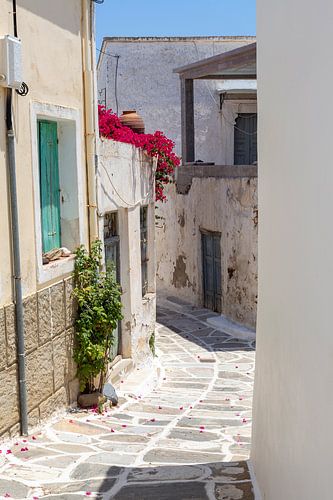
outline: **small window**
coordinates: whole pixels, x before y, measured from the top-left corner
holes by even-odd
[[[105,259],[106,264],[113,264],[115,267],[117,281],[120,282],[120,247],[119,249],[120,242],[118,226],[118,216],[117,212],[109,212],[104,215],[104,237]]]
[[[234,165],[251,165],[257,162],[257,113],[240,113],[237,118],[234,129]]]
[[[41,234],[43,255],[51,250],[64,247],[73,253],[80,243],[79,222],[78,183],[76,140],[76,123],[71,120],[37,119],[38,145],[39,181]]]
[[[140,230],[141,252],[141,266],[142,288],[142,296],[146,295],[148,291],[148,231],[148,208],[149,207],[145,206],[140,208]]]

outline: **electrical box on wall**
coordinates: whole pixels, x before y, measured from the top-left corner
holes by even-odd
[[[0,36],[0,86],[18,89],[20,88],[23,81],[22,68],[22,48],[21,41],[17,38],[10,35],[6,35],[4,36]]]

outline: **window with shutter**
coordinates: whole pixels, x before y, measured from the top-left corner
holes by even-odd
[[[240,113],[237,118],[234,129],[234,165],[253,165],[257,160],[257,113]]]
[[[61,247],[60,201],[59,167],[58,154],[57,123],[52,121],[38,120],[39,151],[40,190],[41,217],[42,233],[42,245],[44,253],[52,249]]]

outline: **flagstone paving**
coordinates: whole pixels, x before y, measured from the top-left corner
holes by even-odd
[[[165,302],[159,309],[156,336],[157,359],[161,367],[160,379],[157,386],[142,396],[121,391],[119,406],[109,410],[102,415],[81,411],[70,413],[55,423],[48,424],[41,433],[0,446],[0,498],[38,498],[74,500],[85,497],[124,500],[186,500],[190,499],[247,500],[254,499],[247,463],[251,434],[251,415],[254,366],[254,342],[240,341],[207,326],[205,319],[211,315],[207,310]]]

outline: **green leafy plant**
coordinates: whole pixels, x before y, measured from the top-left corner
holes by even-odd
[[[155,342],[155,333],[152,333],[149,339],[149,346],[152,353],[154,357],[155,355],[156,357]]]
[[[119,285],[116,280],[115,273],[113,267],[108,267],[104,273],[101,269],[102,247],[101,241],[97,240],[92,244],[90,253],[82,246],[77,249],[76,254],[74,273],[75,286],[73,293],[78,303],[78,317],[76,321],[76,344],[74,350],[74,359],[77,364],[77,373],[80,383],[80,392],[90,393],[96,390],[102,391],[107,373],[108,364],[110,360],[110,350],[114,340],[114,332],[118,323],[123,317],[121,311],[121,293]],[[95,380],[99,375],[99,382],[96,388]]]

